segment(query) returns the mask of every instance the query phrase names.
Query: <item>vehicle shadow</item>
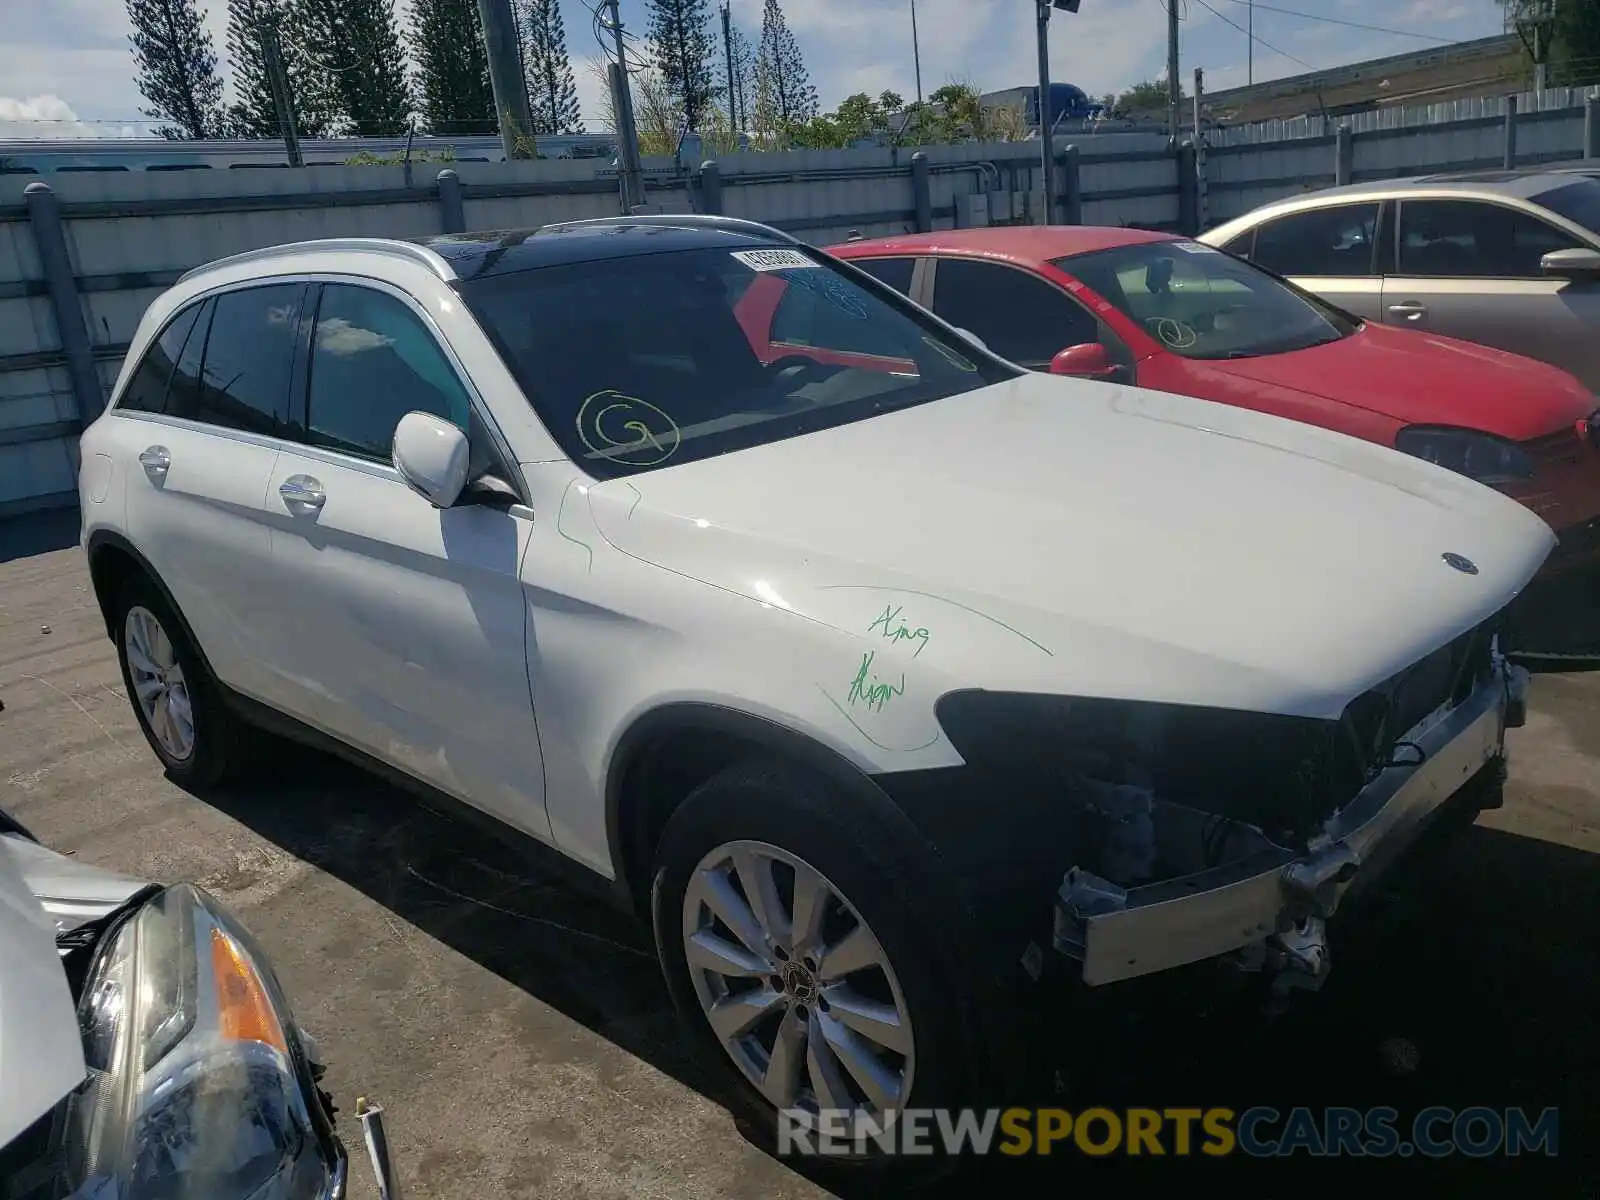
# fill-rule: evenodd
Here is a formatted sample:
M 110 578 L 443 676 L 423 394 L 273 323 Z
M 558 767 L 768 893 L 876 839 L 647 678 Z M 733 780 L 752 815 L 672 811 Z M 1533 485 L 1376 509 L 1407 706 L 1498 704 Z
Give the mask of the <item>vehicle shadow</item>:
M 0 519 L 0 564 L 74 546 L 78 543 L 80 532 L 80 518 L 78 508 L 36 512 Z
M 1075 1076 L 1075 1047 L 1106 1042 L 1110 1031 L 1062 1022 L 1055 1045 L 1041 1048 L 1073 1084 L 1060 1106 L 1277 1108 L 1396 1107 L 1401 1128 L 1423 1106 L 1560 1109 L 1559 1157 L 1315 1159 L 1302 1152 L 1287 1159 L 1091 1157 L 1060 1147 L 1050 1159 L 973 1161 L 946 1183 L 918 1194 L 956 1197 L 995 1187 L 1010 1196 L 1056 1193 L 1089 1177 L 1144 1186 L 1219 1177 L 1244 1194 L 1324 1193 L 1333 1187 L 1394 1175 L 1416 1195 L 1500 1196 L 1513 1186 L 1541 1196 L 1574 1195 L 1600 1177 L 1600 1128 L 1593 1084 L 1600 1061 L 1600 1024 L 1594 1016 L 1600 964 L 1600 857 L 1479 825 L 1455 833 L 1447 846 L 1416 861 L 1401 885 L 1374 897 L 1362 920 L 1332 930 L 1337 966 L 1324 988 L 1272 1023 L 1191 1017 L 1130 1026 L 1116 1035 L 1123 1050 L 1114 1073 Z M 296 750 L 286 755 L 271 787 L 207 792 L 201 798 L 293 854 L 353 886 L 398 916 L 672 1077 L 720 1103 L 722 1082 L 685 1055 L 646 932 L 602 900 L 593 898 L 476 826 L 433 812 L 404 792 L 318 753 Z M 830 1186 L 848 1200 L 887 1195 L 881 1181 Z M 811 1176 L 803 1159 L 787 1164 Z
M 1514 602 L 1510 612 L 1512 649 L 1519 661 L 1534 670 L 1600 669 L 1600 566 L 1572 570 L 1549 580 L 1538 581 Z M 1583 656 L 1590 661 L 1579 663 L 1572 661 L 1574 656 Z

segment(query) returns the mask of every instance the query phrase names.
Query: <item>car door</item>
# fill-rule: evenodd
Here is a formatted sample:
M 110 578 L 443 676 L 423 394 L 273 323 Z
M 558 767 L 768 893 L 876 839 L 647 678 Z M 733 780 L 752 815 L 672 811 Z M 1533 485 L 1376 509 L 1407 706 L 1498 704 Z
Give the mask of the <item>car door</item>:
M 1546 252 L 1583 246 L 1576 238 L 1522 209 L 1479 199 L 1405 199 L 1399 209 L 1397 266 L 1383 283 L 1385 321 L 1399 327 L 1422 329 L 1488 345 L 1553 363 L 1577 374 L 1590 388 L 1600 388 L 1600 370 L 1591 343 L 1600 324 L 1600 288 L 1594 281 L 1558 279 L 1544 274 L 1539 263 Z
M 989 261 L 955 257 L 936 258 L 932 278 L 932 311 L 947 322 L 976 334 L 996 354 L 1030 370 L 1047 371 L 1055 354 L 1071 346 L 1098 342 L 1105 345 L 1112 361 L 1125 369 L 1125 381 L 1130 381 L 1133 356 L 1123 342 L 1079 303 L 1054 284 L 1022 268 Z
M 1225 245 L 1225 249 L 1289 280 L 1353 314 L 1375 322 L 1382 322 L 1382 280 L 1378 265 L 1381 202 L 1374 200 L 1301 210 L 1265 222 Z
M 130 536 L 174 598 L 213 669 L 224 685 L 260 697 L 270 682 L 271 643 L 264 635 L 264 619 L 276 603 L 264 506 L 269 477 L 287 434 L 296 327 L 306 284 L 291 282 L 226 291 L 190 305 L 169 324 L 139 367 L 115 410 L 130 428 L 117 434 L 128 458 L 127 525 Z
M 323 282 L 308 301 L 303 445 L 286 448 L 273 469 L 268 489 L 272 555 L 281 602 L 275 620 L 279 705 L 293 716 L 525 831 L 549 839 L 540 756 L 524 652 L 528 607 L 517 575 L 532 529 L 532 512 L 519 504 L 464 502 L 442 511 L 411 489 L 392 465 L 392 441 L 399 418 L 414 410 L 442 416 L 466 430 L 473 445 L 473 475 L 492 473 L 520 487 L 460 368 L 420 306 L 402 293 L 368 282 Z

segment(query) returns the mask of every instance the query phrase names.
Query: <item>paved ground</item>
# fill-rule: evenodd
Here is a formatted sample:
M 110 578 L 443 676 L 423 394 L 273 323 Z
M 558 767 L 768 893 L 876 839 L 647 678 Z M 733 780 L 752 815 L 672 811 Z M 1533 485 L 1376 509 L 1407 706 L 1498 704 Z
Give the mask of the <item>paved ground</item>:
M 330 1085 L 347 1114 L 361 1092 L 385 1103 L 409 1196 L 448 1200 L 502 1196 L 787 1198 L 826 1194 L 747 1144 L 681 1050 L 650 952 L 624 920 L 554 883 L 525 879 L 518 857 L 347 768 L 309 754 L 285 759 L 272 785 L 201 800 L 166 782 L 137 731 L 76 549 L 71 520 L 0 531 L 0 802 L 54 847 L 154 879 L 196 879 L 231 904 L 261 939 L 332 1061 Z M 1561 1106 L 1562 1159 L 1549 1162 L 1391 1162 L 1419 1194 L 1503 1194 L 1510 1169 L 1539 1196 L 1588 1195 L 1600 1179 L 1594 1081 L 1600 1068 L 1600 673 L 1538 677 L 1531 724 L 1515 736 L 1511 798 L 1387 901 L 1371 922 L 1335 943 L 1340 964 L 1324 992 L 1284 1021 L 1249 1037 L 1181 1025 L 1143 1046 L 1129 1101 L 1137 1104 Z M 1421 1057 L 1402 1077 L 1380 1067 L 1379 1042 L 1405 1037 Z M 1292 1183 L 1269 1163 L 1211 1163 L 1252 1194 L 1267 1175 Z M 1066 1181 L 1027 1173 L 1000 1193 L 1059 1192 Z M 1327 1177 L 1332 1165 L 1298 1163 L 1292 1186 Z M 356 1163 L 355 1196 L 376 1194 L 364 1161 Z M 1063 1030 L 1068 1048 L 1094 1032 Z M 1127 1175 L 1150 1164 L 1104 1166 Z

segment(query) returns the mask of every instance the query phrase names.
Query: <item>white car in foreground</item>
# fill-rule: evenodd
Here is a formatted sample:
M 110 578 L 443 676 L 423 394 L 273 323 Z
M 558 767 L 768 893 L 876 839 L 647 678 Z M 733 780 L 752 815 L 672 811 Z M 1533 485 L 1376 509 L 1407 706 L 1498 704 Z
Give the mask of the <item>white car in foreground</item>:
M 332 240 L 255 251 L 194 270 L 148 309 L 105 413 L 82 436 L 83 545 L 142 727 L 173 778 L 200 786 L 249 765 L 247 733 L 262 728 L 318 742 L 560 849 L 651 920 L 667 980 L 698 1039 L 735 1069 L 750 1109 L 843 1109 L 871 1115 L 950 1103 L 988 1086 L 1012 993 L 1058 962 L 1093 990 L 1189 964 L 1224 963 L 1315 977 L 1325 964 L 1323 922 L 1347 888 L 1380 871 L 1453 794 L 1492 804 L 1526 681 L 1495 647 L 1498 616 L 1551 552 L 1554 535 L 1522 506 L 1457 474 L 1381 447 L 1231 406 L 1022 372 L 867 276 L 764 226 L 718 218 L 651 217 L 405 242 Z

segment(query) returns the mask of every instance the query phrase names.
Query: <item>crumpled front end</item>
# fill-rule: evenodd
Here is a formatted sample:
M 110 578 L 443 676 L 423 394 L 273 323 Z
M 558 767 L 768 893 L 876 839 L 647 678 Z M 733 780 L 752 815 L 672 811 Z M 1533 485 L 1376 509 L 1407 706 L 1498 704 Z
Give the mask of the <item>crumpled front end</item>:
M 1377 879 L 1468 783 L 1503 770 L 1504 731 L 1525 721 L 1527 673 L 1501 658 L 1496 621 L 1475 628 L 1353 701 L 1338 722 L 1257 722 L 1253 750 L 1237 741 L 1182 745 L 1165 738 L 1146 744 L 1147 765 L 1128 757 L 1120 771 L 1113 759 L 1078 786 L 1096 825 L 1062 880 L 1055 903 L 1054 947 L 1081 965 L 1082 982 L 1096 987 L 1210 959 L 1232 957 L 1237 966 L 1274 972 L 1287 984 L 1318 986 L 1332 965 L 1324 924 L 1348 893 Z M 1267 788 L 1260 773 L 1238 773 L 1234 790 L 1201 787 L 1227 773 L 1230 753 L 1266 765 Z M 1228 723 L 1248 720 L 1241 714 L 1196 714 L 1186 723 L 1223 735 Z M 1213 764 L 1200 773 L 1181 762 Z

